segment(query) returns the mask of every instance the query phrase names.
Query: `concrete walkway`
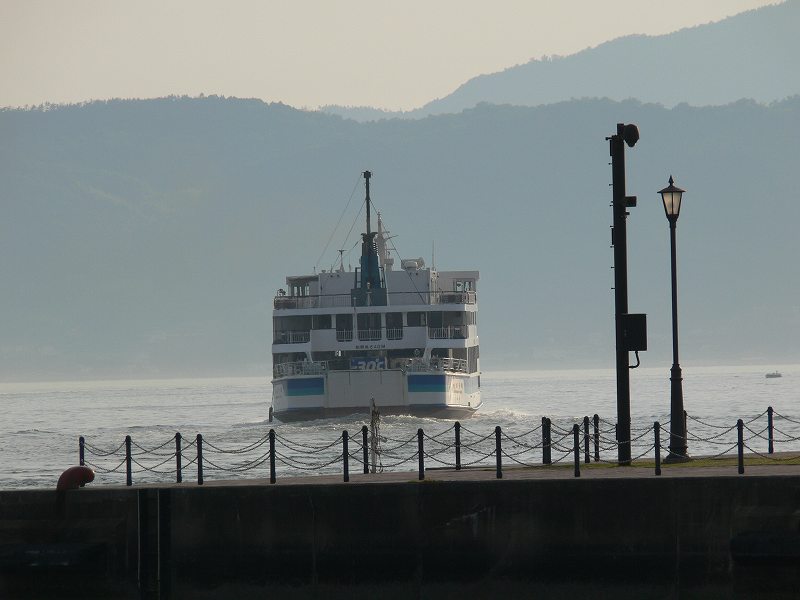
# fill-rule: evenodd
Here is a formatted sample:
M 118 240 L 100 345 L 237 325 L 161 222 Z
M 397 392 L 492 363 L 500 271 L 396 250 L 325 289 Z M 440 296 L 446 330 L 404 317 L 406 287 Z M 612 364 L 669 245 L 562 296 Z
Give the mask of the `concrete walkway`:
M 700 466 L 691 462 L 678 465 L 663 465 L 660 478 L 733 477 L 750 477 L 773 476 L 800 477 L 800 452 L 784 452 L 771 455 L 773 463 L 747 465 L 748 461 L 759 461 L 759 456 L 745 455 L 745 471 L 743 475 L 738 474 L 736 458 L 727 458 L 718 465 Z M 341 474 L 333 475 L 301 476 L 283 475 L 278 471 L 275 485 L 353 485 L 375 483 L 398 483 L 419 482 L 417 471 L 397 472 L 393 471 L 375 474 L 362 474 L 360 464 L 356 463 L 351 466 L 349 483 L 345 483 Z M 504 466 L 501 481 L 530 480 L 555 480 L 576 479 L 572 462 L 555 465 L 526 467 L 517 466 Z M 648 466 L 635 465 L 628 467 L 621 467 L 607 463 L 580 464 L 580 479 L 605 479 L 656 478 L 652 460 Z M 481 467 L 458 470 L 450 468 L 433 468 L 425 471 L 425 482 L 470 481 L 497 481 L 495 467 Z M 241 480 L 206 480 L 203 487 L 269 485 L 269 479 L 261 477 Z M 196 481 L 192 480 L 177 484 L 138 484 L 134 487 L 178 487 L 197 486 Z

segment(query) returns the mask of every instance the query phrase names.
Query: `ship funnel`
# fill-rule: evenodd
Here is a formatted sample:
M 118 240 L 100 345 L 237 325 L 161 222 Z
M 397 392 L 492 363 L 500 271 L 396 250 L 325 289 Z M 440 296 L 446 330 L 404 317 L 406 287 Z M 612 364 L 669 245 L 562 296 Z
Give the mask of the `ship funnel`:
M 383 271 L 380 265 L 375 237 L 378 233 L 371 231 L 371 214 L 370 179 L 373 174 L 369 171 L 363 171 L 366 193 L 365 197 L 366 213 L 366 232 L 362 234 L 362 252 L 360 260 L 360 267 L 356 273 L 354 285 L 351 291 L 351 297 L 354 306 L 364 306 L 375 305 L 386 306 L 387 298 Z

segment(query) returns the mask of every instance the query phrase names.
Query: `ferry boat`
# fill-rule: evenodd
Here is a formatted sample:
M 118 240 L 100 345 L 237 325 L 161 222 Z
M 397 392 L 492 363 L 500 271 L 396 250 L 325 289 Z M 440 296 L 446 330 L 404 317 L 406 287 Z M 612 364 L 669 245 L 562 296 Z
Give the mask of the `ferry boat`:
M 380 413 L 459 419 L 471 416 L 481 405 L 479 343 L 477 328 L 477 293 L 478 271 L 440 271 L 426 265 L 422 258 L 400 260 L 400 269 L 396 269 L 379 212 L 375 232 L 371 228 L 370 171 L 365 171 L 366 232 L 361 235 L 361 255 L 358 268 L 345 271 L 342 257 L 337 268 L 310 275 L 287 276 L 285 289 L 280 289 L 274 299 L 272 356 L 273 360 L 272 416 L 284 422 L 307 420 L 370 412 L 373 402 Z

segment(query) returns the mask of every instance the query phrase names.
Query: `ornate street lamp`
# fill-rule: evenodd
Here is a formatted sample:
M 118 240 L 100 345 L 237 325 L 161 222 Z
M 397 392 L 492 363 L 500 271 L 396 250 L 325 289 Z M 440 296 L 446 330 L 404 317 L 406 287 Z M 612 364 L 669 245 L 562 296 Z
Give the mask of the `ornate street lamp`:
M 658 192 L 662 198 L 666 216 L 669 222 L 670 231 L 671 253 L 672 320 L 673 360 L 670 379 L 671 383 L 671 416 L 669 454 L 664 462 L 682 462 L 688 460 L 686 426 L 682 389 L 682 372 L 679 364 L 678 343 L 676 252 L 676 223 L 680 213 L 683 190 L 675 186 L 671 175 L 668 186 Z
M 670 227 L 674 229 L 680 212 L 682 196 L 685 191 L 673 185 L 675 184 L 672 176 L 669 177 L 669 186 L 657 192 L 661 195 L 666 215 L 670 223 Z M 674 238 L 673 245 L 674 247 Z

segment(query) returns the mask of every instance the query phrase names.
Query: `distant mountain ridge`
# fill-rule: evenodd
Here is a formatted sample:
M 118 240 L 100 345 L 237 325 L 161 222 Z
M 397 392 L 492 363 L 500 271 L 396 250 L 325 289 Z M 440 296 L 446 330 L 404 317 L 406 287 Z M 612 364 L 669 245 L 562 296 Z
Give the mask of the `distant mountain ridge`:
M 320 110 L 361 121 L 389 118 L 421 118 L 432 114 L 455 113 L 482 103 L 534 106 L 572 99 L 605 98 L 621 101 L 629 98 L 671 106 L 684 102 L 694 106 L 723 105 L 744 98 L 766 103 L 779 100 L 800 93 L 800 34 L 800 0 L 790 0 L 782 4 L 751 10 L 717 22 L 701 25 L 660 36 L 634 35 L 616 39 L 565 57 L 546 58 L 511 67 L 501 72 L 478 76 L 466 82 L 448 96 L 430 102 L 420 108 L 405 112 L 384 111 L 367 107 L 325 106 Z
M 800 166 L 800 96 L 767 106 L 745 101 L 715 108 L 665 107 L 633 101 L 577 100 L 536 107 L 480 106 L 458 114 L 365 123 L 258 101 L 210 97 L 101 102 L 42 110 L 0 110 L 0 282 L 0 380 L 249 374 L 269 376 L 272 297 L 290 274 L 311 273 L 362 170 L 373 171 L 371 195 L 404 258 L 428 255 L 435 239 L 436 265 L 443 269 L 479 269 L 481 360 L 484 369 L 613 366 L 613 299 L 609 224 L 611 220 L 607 137 L 619 122 L 638 123 L 642 140 L 627 152 L 628 193 L 640 198 L 628 221 L 630 311 L 648 313 L 648 352 L 641 357 L 645 367 L 670 365 L 669 235 L 658 191 L 672 173 L 685 194 L 678 230 L 681 360 L 684 370 L 699 362 L 762 363 L 800 361 L 800 244 L 796 231 L 800 216 L 796 179 Z M 330 267 L 340 248 L 351 248 L 364 223 L 358 219 L 348 243 L 342 227 L 317 269 Z M 364 188 L 357 190 L 343 225 L 353 223 Z

